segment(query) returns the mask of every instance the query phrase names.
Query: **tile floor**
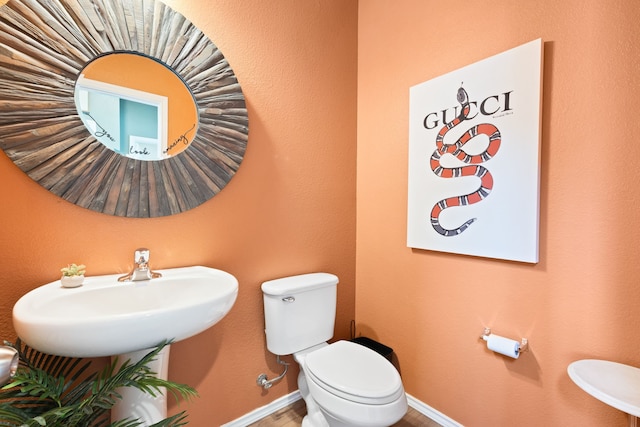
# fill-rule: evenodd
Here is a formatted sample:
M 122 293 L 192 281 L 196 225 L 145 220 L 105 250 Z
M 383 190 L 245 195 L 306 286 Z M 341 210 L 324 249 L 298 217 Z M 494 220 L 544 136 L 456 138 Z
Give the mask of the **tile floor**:
M 299 427 L 303 418 L 306 413 L 305 405 L 303 400 L 298 400 L 290 405 L 247 427 Z M 409 407 L 407 414 L 397 423 L 391 427 L 441 427 L 439 424 L 426 417 L 414 409 Z

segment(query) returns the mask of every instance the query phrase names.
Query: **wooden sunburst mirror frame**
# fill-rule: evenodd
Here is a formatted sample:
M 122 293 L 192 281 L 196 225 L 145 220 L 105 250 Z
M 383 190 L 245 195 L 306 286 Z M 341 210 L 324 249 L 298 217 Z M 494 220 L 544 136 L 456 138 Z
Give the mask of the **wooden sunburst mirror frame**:
M 218 193 L 235 174 L 243 158 L 248 138 L 248 118 L 244 96 L 233 70 L 217 47 L 187 19 L 157 0 L 9 0 L 0 10 L 0 147 L 21 170 L 49 191 L 76 205 L 110 215 L 139 218 L 158 217 L 180 213 L 200 205 Z M 188 149 L 173 157 L 156 161 L 144 161 L 127 158 L 105 147 L 92 136 L 79 117 L 74 102 L 74 88 L 77 77 L 86 64 L 99 56 L 117 51 L 136 52 L 154 58 L 172 69 L 190 89 L 197 105 L 199 120 L 198 130 Z

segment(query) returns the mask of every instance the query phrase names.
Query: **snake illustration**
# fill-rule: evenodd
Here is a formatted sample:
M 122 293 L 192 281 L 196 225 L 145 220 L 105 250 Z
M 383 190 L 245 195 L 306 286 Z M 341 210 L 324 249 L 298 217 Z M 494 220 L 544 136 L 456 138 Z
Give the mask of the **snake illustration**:
M 480 164 L 490 160 L 497 152 L 501 143 L 501 134 L 496 126 L 486 123 L 478 124 L 468 129 L 454 144 L 444 144 L 444 139 L 447 133 L 466 119 L 470 111 L 470 104 L 467 92 L 461 86 L 457 93 L 457 99 L 462 107 L 461 113 L 453 120 L 442 127 L 436 138 L 436 149 L 431 156 L 430 161 L 431 169 L 438 177 L 447 178 L 455 178 L 469 176 L 475 176 L 480 178 L 480 185 L 477 190 L 469 194 L 447 198 L 439 201 L 433 206 L 430 217 L 431 224 L 435 231 L 444 236 L 457 236 L 464 232 L 477 218 L 470 219 L 455 229 L 446 229 L 440 224 L 439 217 L 442 211 L 450 207 L 471 205 L 485 199 L 490 193 L 493 187 L 493 178 L 490 172 Z M 478 135 L 486 135 L 490 139 L 487 147 L 481 154 L 471 155 L 464 150 L 464 145 Z M 441 157 L 447 152 L 466 164 L 465 166 L 451 168 L 442 166 L 440 162 Z

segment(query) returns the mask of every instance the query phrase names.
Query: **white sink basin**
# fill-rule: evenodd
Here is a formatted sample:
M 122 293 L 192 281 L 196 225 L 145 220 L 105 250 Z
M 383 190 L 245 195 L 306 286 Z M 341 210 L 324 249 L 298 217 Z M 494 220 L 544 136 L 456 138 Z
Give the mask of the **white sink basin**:
M 147 281 L 129 282 L 117 282 L 118 275 L 110 275 L 87 277 L 83 286 L 76 288 L 63 288 L 58 280 L 35 289 L 23 296 L 15 305 L 13 311 L 14 326 L 18 336 L 28 345 L 44 353 L 75 357 L 97 357 L 118 355 L 151 348 L 165 340 L 180 341 L 202 332 L 222 319 L 229 311 L 235 302 L 238 291 L 238 281 L 234 276 L 221 270 L 200 266 L 159 270 L 163 277 Z

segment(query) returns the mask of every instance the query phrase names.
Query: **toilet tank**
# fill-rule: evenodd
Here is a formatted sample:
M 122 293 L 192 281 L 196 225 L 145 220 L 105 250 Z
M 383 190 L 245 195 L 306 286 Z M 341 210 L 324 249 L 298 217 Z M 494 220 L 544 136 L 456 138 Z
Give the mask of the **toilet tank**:
M 311 273 L 267 281 L 262 284 L 265 318 L 265 330 L 268 350 L 277 355 L 288 355 L 327 341 L 333 336 L 336 312 L 337 288 L 338 280 L 337 276 L 327 273 Z

